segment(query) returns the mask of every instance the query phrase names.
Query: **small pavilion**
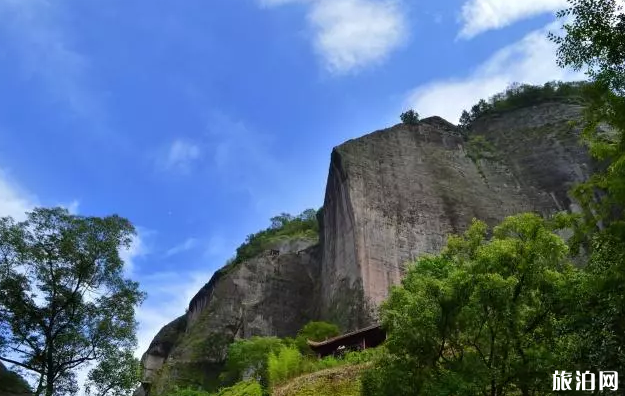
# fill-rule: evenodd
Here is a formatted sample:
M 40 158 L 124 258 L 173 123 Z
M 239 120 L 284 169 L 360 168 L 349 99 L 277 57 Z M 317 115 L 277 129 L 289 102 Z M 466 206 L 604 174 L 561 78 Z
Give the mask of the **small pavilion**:
M 340 355 L 348 351 L 357 351 L 378 346 L 386 340 L 386 332 L 382 329 L 380 324 L 376 324 L 371 326 L 322 341 L 318 342 L 307 340 L 308 345 L 317 355 L 320 358 L 331 355 L 335 356 Z

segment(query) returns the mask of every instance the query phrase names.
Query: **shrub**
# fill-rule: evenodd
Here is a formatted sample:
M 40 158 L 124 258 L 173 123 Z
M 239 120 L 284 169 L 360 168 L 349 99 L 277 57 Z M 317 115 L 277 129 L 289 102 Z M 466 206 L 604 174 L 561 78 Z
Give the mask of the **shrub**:
M 296 217 L 286 213 L 271 218 L 271 226 L 264 230 L 247 236 L 246 241 L 237 248 L 236 252 L 236 256 L 228 261 L 227 266 L 233 266 L 243 261 L 257 256 L 267 249 L 273 244 L 281 240 L 299 237 L 314 239 L 318 238 L 319 226 L 317 218 L 317 212 L 313 209 L 307 209 Z
M 419 114 L 413 110 L 412 109 L 405 112 L 400 115 L 401 122 L 407 125 L 416 125 L 419 121 Z
M 482 99 L 472 107 L 470 111 L 464 110 L 459 121 L 459 126 L 463 129 L 469 129 L 476 120 L 483 115 L 498 111 L 503 111 L 554 100 L 575 103 L 584 103 L 584 90 L 587 84 L 578 82 L 549 82 L 541 86 L 535 86 L 515 83 L 511 85 L 504 91 L 493 96 L 488 100 Z
M 268 363 L 268 375 L 270 383 L 273 386 L 281 383 L 302 373 L 303 357 L 299 350 L 293 347 L 282 347 L 277 353 L 273 352 L 269 354 Z
M 339 335 L 340 333 L 339 327 L 329 322 L 313 321 L 305 325 L 298 333 L 295 343 L 302 354 L 311 354 L 312 352 L 307 343 L 307 340 L 316 341 L 322 341 Z
M 254 381 L 244 381 L 236 384 L 230 387 L 219 390 L 218 393 L 212 396 L 263 396 L 263 390 L 261 386 L 258 382 Z
M 270 353 L 278 351 L 284 346 L 282 340 L 276 337 L 254 337 L 244 340 L 237 340 L 229 346 L 226 362 L 226 368 L 221 377 L 225 383 L 232 383 L 243 380 L 245 375 L 265 383 L 266 378 L 267 360 Z

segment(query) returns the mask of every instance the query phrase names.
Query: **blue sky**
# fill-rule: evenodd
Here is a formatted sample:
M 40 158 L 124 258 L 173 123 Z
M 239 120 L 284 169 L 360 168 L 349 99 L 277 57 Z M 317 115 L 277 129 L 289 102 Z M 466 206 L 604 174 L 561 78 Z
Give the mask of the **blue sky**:
M 124 252 L 127 272 L 149 292 L 149 298 L 139 311 L 139 356 L 161 326 L 183 313 L 190 298 L 230 256 L 247 235 L 269 226 L 269 218 L 281 212 L 295 213 L 322 205 L 331 149 L 344 141 L 396 123 L 401 111 L 413 107 L 424 116 L 437 114 L 456 123 L 461 110 L 517 81 L 535 83 L 579 77 L 556 66 L 553 46 L 546 38 L 547 31 L 557 29 L 553 12 L 566 6 L 566 0 L 418 0 L 184 0 L 0 0 L 0 214 L 22 218 L 25 211 L 35 206 L 63 205 L 82 215 L 119 214 L 131 220 L 140 231 L 131 249 Z

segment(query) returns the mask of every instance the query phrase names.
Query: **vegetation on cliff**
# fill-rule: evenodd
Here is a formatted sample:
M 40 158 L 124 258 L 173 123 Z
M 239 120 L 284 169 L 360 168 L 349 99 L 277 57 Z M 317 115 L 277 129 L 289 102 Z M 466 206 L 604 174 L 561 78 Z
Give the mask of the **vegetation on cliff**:
M 318 239 L 319 227 L 317 216 L 318 212 L 313 209 L 307 209 L 297 216 L 293 216 L 287 213 L 271 218 L 271 227 L 253 234 L 248 235 L 245 242 L 237 248 L 235 257 L 229 263 L 229 265 L 236 264 L 259 255 L 276 243 L 282 241 L 289 239 L 299 238 Z
M 587 103 L 585 99 L 585 88 L 589 85 L 584 82 L 547 82 L 542 86 L 514 83 L 504 91 L 493 96 L 487 100 L 482 99 L 469 110 L 471 111 L 464 110 L 459 121 L 459 126 L 464 130 L 470 129 L 474 122 L 481 117 L 486 115 L 525 107 L 553 101 L 577 104 L 583 105 Z
M 409 125 L 416 125 L 419 121 L 419 114 L 415 111 L 411 109 L 405 112 L 404 112 L 400 115 L 400 119 L 404 124 Z

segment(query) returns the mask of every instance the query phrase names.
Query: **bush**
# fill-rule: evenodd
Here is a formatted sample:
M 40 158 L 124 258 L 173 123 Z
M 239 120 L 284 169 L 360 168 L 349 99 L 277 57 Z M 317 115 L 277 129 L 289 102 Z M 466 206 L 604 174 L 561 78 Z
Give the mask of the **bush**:
M 254 381 L 243 381 L 245 382 L 240 382 L 230 387 L 221 389 L 218 393 L 212 396 L 263 396 L 263 390 L 261 386 L 258 382 Z
M 331 323 L 318 321 L 320 322 L 312 321 L 305 325 L 298 333 L 295 343 L 302 354 L 311 354 L 312 351 L 308 345 L 307 340 L 316 341 L 322 341 L 340 335 L 339 327 Z
M 284 213 L 271 219 L 271 226 L 264 230 L 247 236 L 246 241 L 237 248 L 235 257 L 227 262 L 227 266 L 232 266 L 246 260 L 257 256 L 269 248 L 273 244 L 281 240 L 290 239 L 297 237 L 301 237 L 313 239 L 318 238 L 319 228 L 317 217 L 317 212 L 313 209 L 307 209 L 298 216 L 294 216 Z
M 186 388 L 178 388 L 178 387 L 172 392 L 174 393 L 170 393 L 166 396 L 212 396 L 208 392 L 200 389 Z
M 416 125 L 419 121 L 419 114 L 413 110 L 412 109 L 405 112 L 400 115 L 401 122 L 407 125 Z
M 284 346 L 282 340 L 276 337 L 253 337 L 249 339 L 236 341 L 229 346 L 226 362 L 226 367 L 224 373 L 222 373 L 221 378 L 224 383 L 232 383 L 243 380 L 244 375 L 258 380 L 262 383 L 266 381 L 267 360 L 270 353 L 278 351 Z
M 587 84 L 582 82 L 549 82 L 541 86 L 535 86 L 515 83 L 511 85 L 504 91 L 493 96 L 488 100 L 482 99 L 472 107 L 470 111 L 464 110 L 459 121 L 459 126 L 463 129 L 469 129 L 476 120 L 483 115 L 498 111 L 503 111 L 554 100 L 575 103 L 584 103 L 584 90 Z
M 273 352 L 269 354 L 268 361 L 268 375 L 271 386 L 277 385 L 302 373 L 303 357 L 299 350 L 293 347 L 283 347 L 276 353 Z

